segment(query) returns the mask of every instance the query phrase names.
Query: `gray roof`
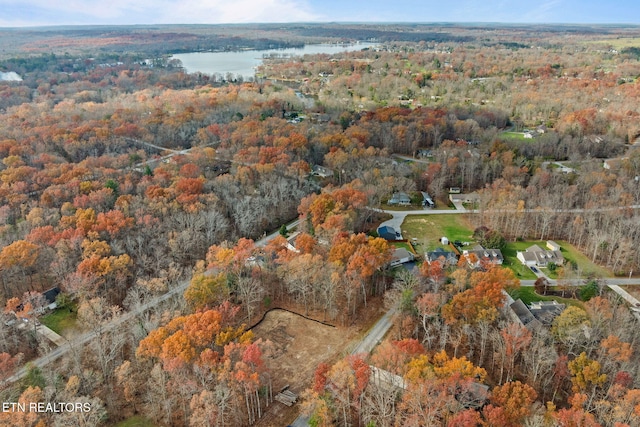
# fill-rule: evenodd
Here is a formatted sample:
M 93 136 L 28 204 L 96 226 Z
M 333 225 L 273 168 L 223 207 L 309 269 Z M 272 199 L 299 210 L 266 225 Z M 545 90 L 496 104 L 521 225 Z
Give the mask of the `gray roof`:
M 554 319 L 563 312 L 566 307 L 567 306 L 554 300 L 552 301 L 540 301 L 531 303 L 529 307 L 531 314 L 543 324 L 547 325 L 551 325 Z
M 391 199 L 388 200 L 388 204 L 409 203 L 411 202 L 411 199 L 408 194 L 407 194 L 403 192 L 399 192 L 393 194 Z
M 457 255 L 453 252 L 449 251 L 445 251 L 444 249 L 440 248 L 436 248 L 434 251 L 425 253 L 425 257 L 428 263 L 444 258 L 445 262 L 450 264 L 452 263 L 456 263 L 458 259 Z
M 503 263 L 504 259 L 503 255 L 500 249 L 486 249 L 480 245 L 476 245 L 473 249 L 464 251 L 465 256 L 469 254 L 475 254 L 478 260 L 487 259 L 493 263 Z
M 397 239 L 396 232 L 396 231 L 393 227 L 389 226 L 380 226 L 377 231 L 379 236 L 379 237 L 383 238 L 387 240 L 393 241 Z
M 517 317 L 521 324 L 529 329 L 532 329 L 538 326 L 541 326 L 541 324 L 533 315 L 529 309 L 520 298 L 510 305 L 510 308 Z
M 397 248 L 393 251 L 392 258 L 392 262 L 395 260 L 400 260 L 405 258 L 409 258 L 413 259 L 414 255 L 405 248 L 399 247 L 401 248 Z
M 564 264 L 564 258 L 561 252 L 557 250 L 548 250 L 540 248 L 538 245 L 533 245 L 525 250 L 522 254 L 523 258 L 527 261 L 534 261 L 539 264 L 544 265 L 550 262 L 553 262 L 557 264 Z

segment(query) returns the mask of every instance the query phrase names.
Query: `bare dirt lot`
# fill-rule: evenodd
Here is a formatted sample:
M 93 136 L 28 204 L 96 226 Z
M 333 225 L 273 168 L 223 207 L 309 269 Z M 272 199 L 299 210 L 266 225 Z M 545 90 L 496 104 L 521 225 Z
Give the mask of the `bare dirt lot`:
M 257 339 L 269 340 L 273 343 L 274 353 L 266 360 L 273 380 L 273 391 L 274 397 L 284 386 L 289 385 L 289 390 L 299 395 L 312 384 L 315 368 L 322 362 L 332 364 L 347 354 L 361 341 L 362 337 L 387 310 L 382 297 L 373 297 L 368 300 L 367 306 L 360 309 L 355 317 L 350 321 L 348 326 L 330 326 L 283 309 L 273 309 L 267 313 L 262 321 L 251 329 Z M 255 425 L 261 427 L 282 427 L 291 424 L 300 413 L 300 402 L 289 408 L 280 402 L 274 401 Z M 309 314 L 318 320 L 323 317 L 321 313 Z
M 257 338 L 267 339 L 273 342 L 275 350 L 273 357 L 268 363 L 272 368 L 273 388 L 274 395 L 287 384 L 294 393 L 299 394 L 310 385 L 317 365 L 323 361 L 329 362 L 340 357 L 353 335 L 348 329 L 332 327 L 284 310 L 276 309 L 267 313 L 264 320 L 252 330 Z M 275 400 L 263 418 L 258 424 L 262 426 L 282 426 L 293 420 L 299 412 L 298 404 L 289 408 Z

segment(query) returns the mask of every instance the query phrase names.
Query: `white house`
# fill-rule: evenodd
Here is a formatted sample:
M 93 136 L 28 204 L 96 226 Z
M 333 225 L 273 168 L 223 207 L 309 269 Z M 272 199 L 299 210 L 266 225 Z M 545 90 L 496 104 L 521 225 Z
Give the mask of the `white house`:
M 545 267 L 550 263 L 554 263 L 557 265 L 564 265 L 564 258 L 559 250 L 546 250 L 541 248 L 537 245 L 533 245 L 524 251 L 517 251 L 517 258 L 522 264 L 530 267 L 534 266 L 541 267 Z

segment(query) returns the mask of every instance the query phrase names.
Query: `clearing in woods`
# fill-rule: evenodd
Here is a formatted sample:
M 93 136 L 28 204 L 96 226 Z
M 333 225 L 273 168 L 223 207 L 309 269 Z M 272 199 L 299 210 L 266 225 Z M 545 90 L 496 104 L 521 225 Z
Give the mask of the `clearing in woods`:
M 260 338 L 265 341 L 270 340 L 273 344 L 273 354 L 265 357 L 271 357 L 270 365 L 276 367 L 271 371 L 273 382 L 273 393 L 274 397 L 284 386 L 289 385 L 289 389 L 298 395 L 311 385 L 317 365 L 322 361 L 331 362 L 338 358 L 343 352 L 349 343 L 352 334 L 350 329 L 328 326 L 284 310 L 276 309 L 267 313 L 263 321 L 252 329 L 256 338 Z M 257 421 L 258 426 L 282 426 L 296 417 L 299 411 L 299 403 L 290 408 L 274 400 L 267 410 L 263 419 Z

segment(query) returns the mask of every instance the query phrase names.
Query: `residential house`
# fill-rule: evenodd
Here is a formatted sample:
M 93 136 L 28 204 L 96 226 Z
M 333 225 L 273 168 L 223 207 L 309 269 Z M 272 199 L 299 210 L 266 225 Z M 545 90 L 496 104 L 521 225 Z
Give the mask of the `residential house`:
M 423 197 L 422 206 L 426 208 L 433 208 L 435 207 L 435 203 L 427 192 L 421 191 L 421 193 Z
M 377 229 L 378 236 L 388 241 L 395 241 L 400 239 L 401 237 L 400 233 L 396 231 L 393 227 L 387 226 L 382 226 Z
M 451 266 L 456 265 L 458 261 L 458 257 L 454 252 L 446 251 L 441 248 L 436 248 L 434 251 L 425 253 L 425 258 L 426 262 L 430 265 L 434 262 L 440 262 L 443 267 Z
M 320 165 L 313 165 L 311 174 L 323 178 L 332 177 L 335 175 L 334 174 L 333 170 Z
M 397 248 L 393 252 L 389 266 L 394 267 L 406 263 L 411 262 L 415 260 L 414 254 L 410 252 L 405 248 Z
M 480 201 L 480 197 L 479 194 L 475 193 L 461 194 L 463 193 L 450 193 L 449 196 L 450 201 L 453 203 L 459 202 L 464 203 L 472 204 L 476 203 Z
M 466 259 L 468 264 L 474 268 L 480 266 L 481 262 L 488 262 L 495 265 L 503 265 L 504 257 L 500 249 L 485 249 L 482 245 L 477 245 L 470 250 L 464 250 L 462 256 Z
M 57 308 L 57 304 L 56 300 L 61 291 L 58 287 L 54 287 L 42 293 L 48 305 L 47 307 L 49 310 L 53 310 Z
M 529 309 L 520 298 L 509 305 L 510 310 L 511 318 L 515 321 L 526 327 L 527 329 L 532 330 L 542 326 L 542 323 L 537 319 L 534 316 Z
M 300 232 L 296 231 L 288 237 L 285 239 L 287 240 L 286 247 L 289 251 L 297 253 L 301 252 L 297 249 L 296 245 L 296 241 L 297 237 L 300 235 Z
M 369 379 L 370 383 L 374 384 L 379 387 L 382 387 L 389 392 L 393 393 L 399 390 L 406 390 L 407 385 L 404 379 L 400 376 L 386 370 L 369 365 L 370 373 Z
M 477 409 L 482 407 L 487 403 L 489 396 L 489 386 L 474 381 L 463 385 L 457 390 L 454 396 L 457 401 L 464 407 Z
M 388 200 L 387 204 L 390 205 L 397 205 L 406 206 L 411 204 L 411 199 L 408 194 L 407 194 L 403 192 L 398 192 L 393 194 L 391 199 Z
M 511 318 L 531 330 L 541 326 L 551 326 L 555 318 L 563 312 L 566 307 L 566 304 L 561 304 L 554 300 L 550 301 L 539 301 L 533 302 L 527 307 L 523 302 L 520 299 L 510 304 L 511 314 Z
M 522 264 L 530 267 L 534 266 L 541 267 L 545 267 L 550 263 L 554 263 L 557 265 L 564 265 L 564 258 L 560 250 L 546 250 L 537 245 L 533 245 L 524 251 L 517 251 L 517 259 L 521 261 Z
M 546 326 L 550 326 L 555 318 L 563 312 L 567 305 L 556 302 L 555 299 L 551 301 L 542 301 L 532 302 L 529 307 L 531 314 L 540 322 Z

